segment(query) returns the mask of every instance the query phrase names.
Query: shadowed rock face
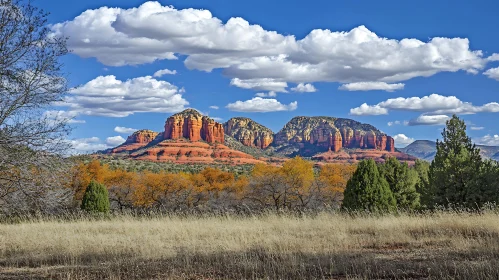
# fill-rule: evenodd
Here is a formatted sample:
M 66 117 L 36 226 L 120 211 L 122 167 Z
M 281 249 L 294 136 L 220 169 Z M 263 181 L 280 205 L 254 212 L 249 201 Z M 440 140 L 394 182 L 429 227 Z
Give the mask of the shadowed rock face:
M 274 144 L 278 146 L 296 143 L 307 143 L 337 152 L 343 148 L 358 149 L 372 149 L 393 152 L 395 151 L 394 143 L 394 139 L 381 132 L 373 126 L 357 122 L 353 120 L 328 117 L 295 117 L 283 127 L 284 128 L 275 135 Z
M 272 143 L 274 139 L 273 132 L 265 126 L 261 125 L 254 121 L 248 118 L 236 117 L 237 118 L 232 118 L 224 124 L 224 130 L 226 134 L 234 138 L 246 146 L 252 147 L 256 147 L 264 149 L 268 147 Z
M 218 123 L 206 116 L 202 116 L 198 111 L 191 109 L 187 109 L 180 113 L 173 115 L 167 119 L 165 126 L 165 130 L 163 134 L 163 139 L 176 139 L 185 138 L 194 142 L 203 140 L 209 143 L 224 143 L 224 132 L 222 124 Z

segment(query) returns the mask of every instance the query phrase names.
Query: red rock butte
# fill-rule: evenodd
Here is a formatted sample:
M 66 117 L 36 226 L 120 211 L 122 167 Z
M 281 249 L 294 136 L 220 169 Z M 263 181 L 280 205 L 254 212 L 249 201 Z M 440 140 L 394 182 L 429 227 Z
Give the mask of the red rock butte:
M 173 115 L 167 119 L 165 126 L 165 130 L 163 134 L 163 140 L 172 139 L 177 139 L 184 138 L 194 142 L 203 140 L 209 143 L 224 143 L 224 132 L 223 125 L 206 116 L 203 116 L 195 110 L 191 109 L 187 109 L 180 113 Z

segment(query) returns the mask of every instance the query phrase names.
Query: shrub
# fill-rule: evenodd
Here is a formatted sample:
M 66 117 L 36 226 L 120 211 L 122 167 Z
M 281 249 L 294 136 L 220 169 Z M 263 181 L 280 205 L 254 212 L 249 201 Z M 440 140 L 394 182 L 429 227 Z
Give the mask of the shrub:
M 396 207 L 396 201 L 387 181 L 380 175 L 376 163 L 372 159 L 360 161 L 357 169 L 347 183 L 347 186 L 344 193 L 344 198 L 342 206 L 343 209 L 356 211 L 361 210 L 367 210 L 371 212 L 382 212 L 394 210 Z
M 107 188 L 102 184 L 96 182 L 96 181 L 92 180 L 86 189 L 82 200 L 81 209 L 91 212 L 95 212 L 108 213 L 110 208 L 110 205 Z

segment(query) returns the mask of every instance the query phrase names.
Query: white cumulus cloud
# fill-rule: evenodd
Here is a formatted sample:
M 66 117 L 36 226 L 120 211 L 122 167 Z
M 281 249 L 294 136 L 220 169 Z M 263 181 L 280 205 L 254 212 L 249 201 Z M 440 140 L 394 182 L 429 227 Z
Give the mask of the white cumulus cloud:
M 394 136 L 393 136 L 395 144 L 396 147 L 401 148 L 405 147 L 410 144 L 414 142 L 416 140 L 413 138 L 409 137 L 404 134 L 398 134 Z
M 480 106 L 476 106 L 469 102 L 464 102 L 454 96 L 444 96 L 436 94 L 432 94 L 428 96 L 404 98 L 402 97 L 389 99 L 374 105 L 368 105 L 365 103 L 358 107 L 350 110 L 352 115 L 375 115 L 386 114 L 390 111 L 404 111 L 423 112 L 429 115 L 463 114 L 490 113 L 499 112 L 499 103 L 495 102 L 491 102 Z
M 428 125 L 445 125 L 446 121 L 450 119 L 450 117 L 446 115 L 420 115 L 420 116 L 414 119 L 409 120 L 408 124 L 409 126 Z
M 218 106 L 213 105 L 208 108 L 212 109 L 217 110 L 219 109 L 219 106 Z
M 267 30 L 240 17 L 232 17 L 225 22 L 213 16 L 209 10 L 189 8 L 177 9 L 171 6 L 162 6 L 159 2 L 149 1 L 135 8 L 126 9 L 103 7 L 87 10 L 71 20 L 51 25 L 51 36 L 69 37 L 68 46 L 74 53 L 82 57 L 94 57 L 103 64 L 112 66 L 133 65 L 148 63 L 158 60 L 186 57 L 184 62 L 187 68 L 207 71 L 222 69 L 225 76 L 247 81 L 257 81 L 263 79 L 272 79 L 281 83 L 339 82 L 343 83 L 376 82 L 394 83 L 417 77 L 427 77 L 440 72 L 464 71 L 475 74 L 482 70 L 488 62 L 494 60 L 494 56 L 484 57 L 482 50 L 471 50 L 468 38 L 453 38 L 437 37 L 424 41 L 412 38 L 392 39 L 380 36 L 362 25 L 349 30 L 337 30 L 315 29 L 299 41 L 294 34 L 284 35 L 275 31 Z M 283 91 L 282 85 L 279 89 L 257 86 L 262 90 Z M 236 84 L 244 85 L 250 82 Z
M 156 77 L 161 77 L 165 75 L 174 75 L 178 72 L 176 70 L 162 69 L 164 70 L 159 70 L 154 73 L 153 76 Z
M 493 68 L 489 69 L 483 73 L 485 75 L 492 79 L 496 79 L 495 80 L 499 81 L 499 67 L 495 68 Z
M 404 89 L 405 84 L 403 83 L 390 84 L 385 82 L 357 82 L 355 83 L 350 83 L 342 85 L 338 88 L 341 90 L 352 91 L 361 91 L 380 90 L 390 92 L 394 92 L 392 91 Z
M 373 106 L 370 106 L 365 103 L 360 106 L 359 107 L 350 109 L 350 115 L 355 115 L 359 116 L 364 115 L 385 115 L 389 114 L 387 109 L 377 105 Z
M 124 81 L 119 80 L 113 75 L 107 76 L 100 76 L 78 88 L 71 90 L 64 103 L 58 104 L 61 106 L 69 106 L 68 111 L 78 114 L 99 116 L 116 117 L 124 117 L 139 112 L 152 112 L 169 113 L 181 111 L 189 104 L 182 96 L 183 90 L 165 81 L 159 81 L 149 76 L 135 78 Z
M 50 110 L 45 112 L 44 113 L 43 117 L 52 122 L 59 122 L 63 121 L 70 124 L 81 123 L 85 123 L 85 120 L 80 120 L 74 119 L 78 116 L 78 112 L 71 112 L 59 110 Z
M 388 122 L 387 125 L 389 126 L 400 125 L 401 123 L 401 122 L 397 120 L 398 121 Z
M 121 136 L 114 136 L 112 137 L 108 137 L 106 140 L 106 144 L 112 146 L 117 146 L 123 144 L 126 140 Z
M 114 129 L 115 132 L 123 134 L 131 134 L 138 130 L 138 129 L 124 127 L 116 126 Z
M 288 86 L 286 82 L 278 81 L 274 79 L 265 78 L 259 79 L 250 79 L 244 80 L 237 78 L 231 79 L 231 85 L 242 88 L 246 89 L 259 90 L 267 91 L 282 92 L 287 92 L 286 88 Z
M 71 154 L 83 154 L 92 153 L 100 150 L 104 150 L 110 148 L 107 144 L 101 143 L 100 139 L 97 137 L 91 137 L 89 138 L 82 138 L 70 140 L 68 141 L 72 148 Z
M 277 96 L 276 92 L 272 91 L 271 91 L 267 93 L 262 92 L 254 94 L 258 97 L 275 97 Z
M 267 99 L 259 97 L 252 98 L 254 99 L 243 101 L 237 101 L 234 103 L 230 103 L 225 107 L 232 111 L 243 112 L 265 112 L 286 111 L 292 111 L 297 109 L 298 104 L 296 101 L 291 103 L 287 105 L 281 103 L 275 99 Z
M 306 83 L 308 84 L 300 83 L 295 87 L 290 89 L 292 90 L 290 91 L 299 92 L 316 92 L 317 90 L 312 84 Z
M 474 138 L 473 140 L 476 144 L 480 145 L 495 146 L 499 146 L 499 135 L 489 135 L 489 134 L 479 138 Z

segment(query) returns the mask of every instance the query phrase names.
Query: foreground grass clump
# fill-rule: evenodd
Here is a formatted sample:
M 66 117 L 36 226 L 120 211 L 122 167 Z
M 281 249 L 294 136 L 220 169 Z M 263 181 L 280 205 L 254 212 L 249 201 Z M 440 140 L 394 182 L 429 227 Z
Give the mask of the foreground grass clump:
M 189 217 L 167 216 L 139 217 L 124 216 L 102 219 L 93 218 L 64 221 L 40 219 L 13 224 L 0 224 L 0 278 L 26 278 L 39 277 L 73 279 L 90 278 L 136 279 L 141 278 L 206 279 L 220 278 L 253 279 L 267 278 L 276 279 L 400 278 L 469 279 L 496 279 L 499 275 L 499 215 L 492 213 L 479 214 L 459 213 L 440 213 L 424 215 L 398 215 L 382 216 L 334 214 L 324 213 L 310 216 L 277 215 L 271 214 L 254 217 L 217 216 L 205 217 Z

